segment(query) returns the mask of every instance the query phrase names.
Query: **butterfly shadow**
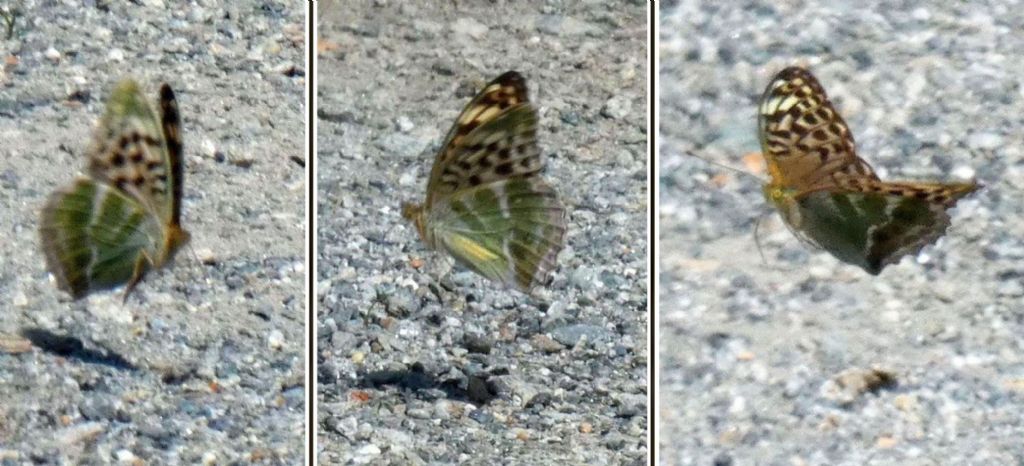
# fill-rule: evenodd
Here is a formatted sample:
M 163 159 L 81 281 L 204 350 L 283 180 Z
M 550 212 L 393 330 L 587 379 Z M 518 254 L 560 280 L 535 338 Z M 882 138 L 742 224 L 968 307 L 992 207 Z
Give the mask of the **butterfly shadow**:
M 40 349 L 44 352 L 90 364 L 97 364 L 107 366 L 115 369 L 132 371 L 137 368 L 118 353 L 102 347 L 98 350 L 89 348 L 78 338 L 71 336 L 57 334 L 45 329 L 32 327 L 22 329 L 19 335 L 31 341 L 32 345 Z
M 407 369 L 373 371 L 362 375 L 356 383 L 357 387 L 367 389 L 378 389 L 385 386 L 390 386 L 416 393 L 428 394 L 433 391 L 438 390 L 444 393 L 444 398 L 457 401 L 485 404 L 498 396 L 496 388 L 484 375 L 470 375 L 465 378 L 456 378 L 429 374 L 421 363 L 415 363 Z

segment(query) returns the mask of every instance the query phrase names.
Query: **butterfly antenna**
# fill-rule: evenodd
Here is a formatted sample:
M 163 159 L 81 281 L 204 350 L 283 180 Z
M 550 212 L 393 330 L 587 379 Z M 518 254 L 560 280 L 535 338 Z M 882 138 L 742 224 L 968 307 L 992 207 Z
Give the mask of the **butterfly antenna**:
M 758 176 L 746 171 L 717 162 L 698 155 L 690 151 L 685 151 L 685 154 L 692 157 L 697 158 L 717 167 L 739 174 L 743 176 L 752 178 L 756 180 L 760 183 L 767 183 L 767 181 Z M 755 224 L 754 235 L 755 244 L 763 263 L 768 264 L 760 242 L 759 232 L 761 224 L 767 216 L 763 214 L 758 217 L 758 218 Z
M 760 183 L 766 183 L 767 181 L 758 176 L 744 170 L 720 163 L 704 157 L 697 155 L 691 151 L 685 151 L 686 155 L 699 159 L 710 164 L 729 171 L 739 174 L 743 176 L 752 178 L 756 180 Z

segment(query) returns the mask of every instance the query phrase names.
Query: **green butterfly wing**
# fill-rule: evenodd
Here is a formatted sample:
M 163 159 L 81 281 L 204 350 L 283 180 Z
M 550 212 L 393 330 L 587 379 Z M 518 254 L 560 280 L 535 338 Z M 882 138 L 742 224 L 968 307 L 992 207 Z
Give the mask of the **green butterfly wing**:
M 69 187 L 57 191 L 49 199 L 42 212 L 40 234 L 48 268 L 56 278 L 59 286 L 77 299 L 93 291 L 115 287 L 127 283 L 125 298 L 149 269 L 164 266 L 190 237 L 180 226 L 180 210 L 183 176 L 180 120 L 173 92 L 165 83 L 160 90 L 161 118 L 151 108 L 134 82 L 127 80 L 120 83 L 112 93 L 88 151 L 88 177 L 78 179 Z
M 841 261 L 858 266 L 873 275 L 879 274 L 884 267 L 897 262 L 904 256 L 917 254 L 924 246 L 933 242 L 945 233 L 950 224 L 950 219 L 946 211 L 957 199 L 977 189 L 974 184 L 920 184 L 875 182 L 878 189 L 849 190 L 845 191 L 824 190 L 807 193 L 790 199 L 781 210 L 784 219 L 798 237 L 828 252 Z
M 48 268 L 54 275 L 60 288 L 66 290 L 77 300 L 90 292 L 120 286 L 131 279 L 143 257 L 159 257 L 159 244 L 153 240 L 161 235 L 161 225 L 140 203 L 115 188 L 86 178 L 80 178 L 69 187 L 55 193 L 44 208 L 40 231 Z
M 561 248 L 565 229 L 564 211 L 553 188 L 538 178 L 511 178 L 457 192 L 436 208 L 431 210 L 427 221 L 440 248 L 446 250 L 462 264 L 491 280 L 510 285 L 522 290 L 529 290 L 555 265 L 557 254 Z
M 425 205 L 404 205 L 403 215 L 413 221 L 424 241 L 433 248 L 447 251 L 461 264 L 489 279 L 526 292 L 546 280 L 564 243 L 566 227 L 565 211 L 554 189 L 539 177 L 544 166 L 537 140 L 538 115 L 534 106 L 528 101 L 525 79 L 511 70 L 490 82 L 464 109 L 449 132 L 431 170 Z

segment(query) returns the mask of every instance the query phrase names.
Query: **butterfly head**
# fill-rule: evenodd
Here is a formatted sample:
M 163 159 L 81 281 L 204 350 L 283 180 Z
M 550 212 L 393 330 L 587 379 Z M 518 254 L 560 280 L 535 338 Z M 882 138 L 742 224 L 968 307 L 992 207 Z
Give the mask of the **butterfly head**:
M 774 205 L 784 205 L 786 198 L 791 198 L 793 194 L 792 191 L 779 184 L 772 182 L 774 183 L 768 183 L 763 185 L 763 192 L 765 199 Z

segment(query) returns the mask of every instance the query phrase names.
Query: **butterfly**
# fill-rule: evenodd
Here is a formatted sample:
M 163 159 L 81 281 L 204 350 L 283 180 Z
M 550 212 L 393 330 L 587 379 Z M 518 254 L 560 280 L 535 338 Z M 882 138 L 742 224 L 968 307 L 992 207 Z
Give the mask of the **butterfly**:
M 490 82 L 465 107 L 448 133 L 434 161 L 428 182 L 426 200 L 422 205 L 407 203 L 402 206 L 402 215 L 414 224 L 422 240 L 431 248 L 448 252 L 458 263 L 491 280 L 527 293 L 535 286 L 545 282 L 563 245 L 566 228 L 566 215 L 556 191 L 539 176 L 544 164 L 537 141 L 538 112 L 528 99 L 525 79 L 516 71 L 508 71 Z
M 961 198 L 979 188 L 975 181 L 950 183 L 928 182 L 881 181 L 868 164 L 855 153 L 854 140 L 847 125 L 830 102 L 823 88 L 810 72 L 800 67 L 788 67 L 777 74 L 767 87 L 760 100 L 758 115 L 759 139 L 771 180 L 763 187 L 765 196 L 779 211 L 784 221 L 798 238 L 829 252 L 839 260 L 862 268 L 870 274 L 878 275 L 885 266 L 898 262 L 904 256 L 914 254 L 943 235 L 951 221 L 946 211 Z
M 148 270 L 168 265 L 178 249 L 188 242 L 191 235 L 180 226 L 183 174 L 182 145 L 179 113 L 173 91 L 164 83 L 159 90 L 159 118 L 145 99 L 136 83 L 125 79 L 114 88 L 87 152 L 88 172 L 50 196 L 41 213 L 40 238 L 48 269 L 53 275 L 59 287 L 77 300 L 94 291 L 112 288 L 127 283 L 124 295 L 125 300 Z

